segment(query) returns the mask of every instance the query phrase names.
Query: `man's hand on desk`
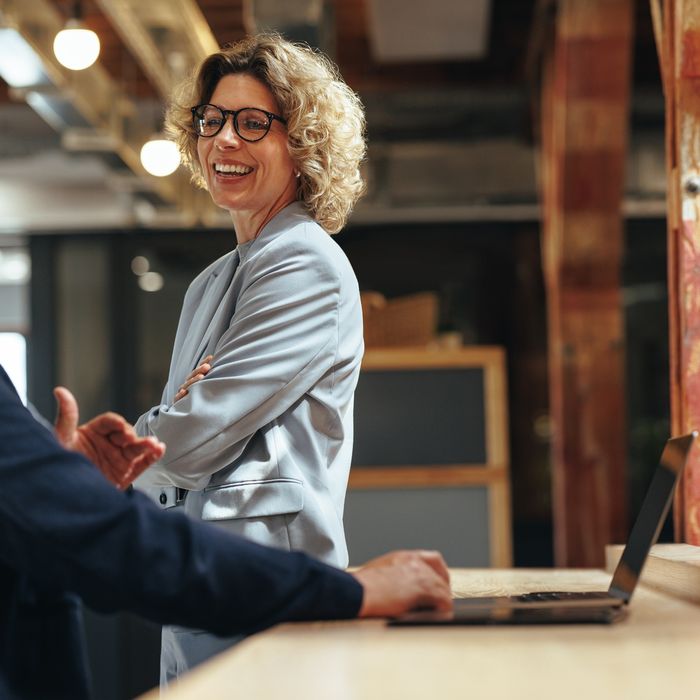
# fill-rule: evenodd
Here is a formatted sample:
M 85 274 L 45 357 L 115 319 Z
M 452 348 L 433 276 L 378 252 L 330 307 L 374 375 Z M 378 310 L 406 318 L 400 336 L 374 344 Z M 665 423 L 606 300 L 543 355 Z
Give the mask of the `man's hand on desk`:
M 423 550 L 393 552 L 372 560 L 353 573 L 364 588 L 363 603 L 358 617 L 391 617 L 418 608 L 428 608 L 440 610 L 450 610 L 453 606 L 447 566 L 439 552 Z
M 63 387 L 55 387 L 54 393 L 58 406 L 54 432 L 58 441 L 67 449 L 79 452 L 95 464 L 106 478 L 119 488 L 125 488 L 145 470 L 163 456 L 166 447 L 154 437 L 139 438 L 130 424 L 122 417 L 115 413 L 103 413 L 82 425 L 78 426 L 78 405 L 71 392 Z

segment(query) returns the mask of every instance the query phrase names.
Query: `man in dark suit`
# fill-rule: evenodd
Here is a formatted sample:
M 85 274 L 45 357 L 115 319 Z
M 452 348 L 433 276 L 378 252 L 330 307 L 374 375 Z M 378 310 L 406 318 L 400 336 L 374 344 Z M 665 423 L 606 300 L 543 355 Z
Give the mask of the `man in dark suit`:
M 164 447 L 152 439 L 138 439 L 124 420 L 114 414 L 103 415 L 76 430 L 77 415 L 63 415 L 58 431 L 62 442 L 91 456 L 99 468 L 78 453 L 64 449 L 50 432 L 36 422 L 21 403 L 4 370 L 0 370 L 0 698 L 85 698 L 90 696 L 77 597 L 99 612 L 130 610 L 159 623 L 173 623 L 226 635 L 255 632 L 282 621 L 394 615 L 417 606 L 447 608 L 451 605 L 447 571 L 440 555 L 430 552 L 397 552 L 378 558 L 353 574 L 331 568 L 301 553 L 274 551 L 178 514 L 161 511 L 138 492 L 117 490 L 161 456 Z M 70 412 L 70 398 L 59 393 L 59 403 Z

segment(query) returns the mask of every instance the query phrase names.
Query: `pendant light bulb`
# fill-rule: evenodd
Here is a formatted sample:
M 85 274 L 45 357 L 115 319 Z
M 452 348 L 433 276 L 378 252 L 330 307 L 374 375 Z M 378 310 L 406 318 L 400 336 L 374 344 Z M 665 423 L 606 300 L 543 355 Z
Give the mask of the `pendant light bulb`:
M 100 52 L 100 43 L 99 38 L 95 32 L 85 28 L 82 22 L 82 6 L 80 2 L 75 2 L 72 16 L 66 23 L 64 29 L 58 32 L 54 39 L 53 47 L 54 53 L 60 64 L 69 69 L 77 71 L 86 69 L 96 61 Z
M 177 145 L 172 141 L 166 138 L 161 134 L 157 134 L 144 144 L 140 152 L 140 156 L 141 162 L 144 168 L 148 173 L 157 177 L 164 177 L 173 173 L 180 166 L 180 154 Z

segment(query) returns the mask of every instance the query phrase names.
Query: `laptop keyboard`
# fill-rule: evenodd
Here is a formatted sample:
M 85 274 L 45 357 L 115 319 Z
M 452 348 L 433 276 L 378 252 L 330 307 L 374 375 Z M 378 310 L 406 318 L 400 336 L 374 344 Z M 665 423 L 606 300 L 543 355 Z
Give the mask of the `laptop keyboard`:
M 533 592 L 517 595 L 516 599 L 521 602 L 555 601 L 560 600 L 567 600 L 605 598 L 610 598 L 608 591 L 589 591 L 583 592 L 579 591 L 575 592 L 559 591 L 546 591 L 542 592 Z

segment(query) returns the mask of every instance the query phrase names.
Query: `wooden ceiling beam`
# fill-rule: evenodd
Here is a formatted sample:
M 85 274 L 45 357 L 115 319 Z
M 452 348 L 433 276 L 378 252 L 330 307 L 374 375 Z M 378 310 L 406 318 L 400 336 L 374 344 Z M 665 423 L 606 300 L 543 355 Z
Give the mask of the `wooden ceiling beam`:
M 218 50 L 219 46 L 208 24 L 195 0 L 151 0 L 147 4 L 140 0 L 96 0 L 101 10 L 113 26 L 123 42 L 136 59 L 143 70 L 157 89 L 161 97 L 167 98 L 186 73 L 191 70 L 210 54 Z

